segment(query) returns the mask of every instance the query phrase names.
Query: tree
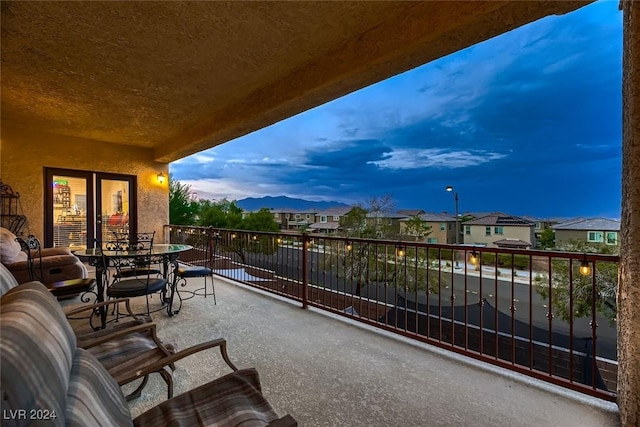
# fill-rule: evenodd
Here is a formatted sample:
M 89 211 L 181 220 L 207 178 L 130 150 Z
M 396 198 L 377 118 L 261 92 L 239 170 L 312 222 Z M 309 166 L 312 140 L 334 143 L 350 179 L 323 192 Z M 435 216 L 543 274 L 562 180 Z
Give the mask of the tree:
M 552 228 L 546 228 L 545 229 L 541 234 L 539 241 L 540 246 L 542 249 L 546 249 L 553 248 L 555 245 L 555 234 Z
M 411 249 L 405 255 L 398 255 L 394 247 L 391 251 L 388 245 L 381 245 L 374 242 L 364 242 L 354 241 L 348 249 L 337 244 L 331 250 L 337 257 L 325 257 L 325 268 L 338 271 L 338 275 L 343 277 L 345 281 L 355 287 L 353 291 L 355 295 L 361 295 L 363 287 L 376 283 L 382 283 L 388 285 L 402 282 L 407 290 L 426 290 L 427 274 L 432 290 L 437 289 L 437 271 L 431 268 L 434 260 L 428 261 L 428 251 Z M 395 206 L 390 195 L 379 197 L 374 197 L 368 200 L 366 209 L 357 204 L 340 222 L 342 233 L 347 237 L 354 237 L 372 239 L 390 239 L 398 237 L 386 220 L 386 214 L 395 211 Z M 418 226 L 415 220 L 416 226 L 424 232 L 424 224 Z M 413 268 L 406 268 L 409 261 Z
M 570 321 L 573 312 L 573 318 L 590 317 L 593 300 L 592 275 L 583 276 L 579 273 L 580 263 L 574 261 L 570 273 L 570 264 L 568 260 L 552 259 L 552 265 L 551 288 L 549 284 L 549 279 L 538 276 L 534 284 L 537 293 L 544 299 L 548 300 L 550 293 L 555 314 L 559 315 L 564 321 Z M 611 262 L 598 262 L 595 272 L 595 301 L 596 311 L 613 323 L 616 319 L 616 295 L 618 275 L 618 264 Z M 558 249 L 570 252 L 612 254 L 617 251 L 617 246 L 595 245 L 584 242 L 572 242 Z
M 198 204 L 191 198 L 191 187 L 176 180 L 169 174 L 169 218 L 170 224 L 179 225 L 192 225 L 196 224 L 198 213 Z
M 415 238 L 415 241 L 419 241 L 427 237 L 431 232 L 431 226 L 427 222 L 416 215 L 405 221 L 405 237 Z
M 229 201 L 225 199 L 219 201 L 201 200 L 200 203 L 200 213 L 199 224 L 203 226 L 208 226 L 220 228 L 240 229 L 242 224 L 242 209 L 238 207 L 235 201 Z
M 274 232 L 279 231 L 279 226 L 270 210 L 266 208 L 262 208 L 257 212 L 250 212 L 244 217 L 241 223 L 241 228 L 245 230 L 258 231 L 267 231 Z

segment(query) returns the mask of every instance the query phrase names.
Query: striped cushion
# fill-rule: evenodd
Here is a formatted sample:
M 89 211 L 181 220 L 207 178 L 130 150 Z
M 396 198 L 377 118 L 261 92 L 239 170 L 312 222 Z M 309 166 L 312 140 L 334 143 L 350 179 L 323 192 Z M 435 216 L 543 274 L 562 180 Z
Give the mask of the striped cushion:
M 76 343 L 75 335 L 67 321 L 58 302 L 41 283 L 32 282 L 15 288 L 5 294 L 0 301 L 0 351 L 2 355 L 1 385 L 3 397 L 3 410 L 35 410 L 54 411 L 57 416 L 46 425 L 64 425 L 64 415 L 66 403 L 66 396 Z
M 128 426 L 132 425 L 131 417 L 127 403 L 117 383 L 88 350 L 76 349 L 70 384 L 67 396 L 66 425 L 79 427 L 92 426 Z
M 169 355 L 170 353 L 160 349 L 150 337 L 148 333 L 141 332 L 130 334 L 110 340 L 104 343 L 88 349 L 103 365 L 116 380 L 121 385 L 131 382 L 133 373 L 143 367 L 148 366 Z M 173 349 L 173 346 L 169 346 L 169 348 Z
M 261 393 L 261 389 L 258 374 L 255 369 L 243 369 L 219 378 L 159 404 L 134 419 L 134 426 L 156 426 L 160 427 L 169 426 L 175 427 L 186 426 L 240 426 L 244 427 L 265 426 L 278 418 L 273 409 Z
M 0 263 L 0 296 L 4 295 L 7 292 L 18 285 L 16 278 L 12 274 L 5 266 L 4 264 Z

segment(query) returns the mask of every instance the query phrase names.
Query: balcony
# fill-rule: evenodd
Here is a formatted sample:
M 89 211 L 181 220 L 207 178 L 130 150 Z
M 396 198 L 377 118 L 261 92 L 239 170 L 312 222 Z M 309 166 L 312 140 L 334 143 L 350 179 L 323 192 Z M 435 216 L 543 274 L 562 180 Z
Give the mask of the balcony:
M 617 367 L 615 325 L 602 313 L 607 299 L 606 271 L 617 268 L 618 256 L 464 247 L 319 236 L 298 236 L 189 227 L 166 227 L 166 233 L 171 242 L 190 243 L 195 249 L 181 258 L 186 262 L 201 263 L 204 245 L 209 245 L 213 255 L 213 267 L 218 275 L 273 295 L 293 305 L 293 314 L 261 313 L 263 298 L 244 306 L 256 313 L 236 313 L 231 316 L 253 316 L 241 326 L 242 334 L 260 333 L 248 326 L 264 327 L 265 319 L 276 319 L 275 332 L 287 337 L 285 348 L 297 348 L 290 340 L 300 340 L 303 346 L 315 349 L 311 355 L 301 357 L 313 359 L 313 372 L 320 371 L 328 359 L 360 359 L 383 371 L 396 364 L 404 373 L 408 366 L 423 366 L 403 359 L 406 348 L 399 348 L 388 354 L 379 348 L 390 348 L 388 341 L 371 347 L 366 341 L 395 340 L 419 352 L 429 365 L 447 360 L 453 364 L 440 372 L 456 371 L 464 359 L 465 365 L 484 366 L 485 375 L 495 376 L 496 370 L 514 376 L 527 375 L 529 383 L 547 382 L 545 389 L 560 386 L 564 393 L 598 397 L 601 403 L 615 400 Z M 275 361 L 299 356 L 287 355 L 278 337 L 272 337 L 273 349 L 260 345 L 261 351 L 276 352 Z M 337 319 L 363 327 L 356 336 L 350 336 L 354 328 L 332 325 Z M 430 396 L 428 381 L 419 386 L 410 381 L 420 395 Z M 300 372 L 296 384 L 313 377 L 309 368 Z M 344 328 L 347 338 L 329 333 Z M 585 277 L 577 273 L 585 265 L 589 268 Z M 296 370 L 299 364 L 292 362 L 285 364 Z M 492 382 L 478 378 L 478 385 Z M 388 366 L 376 357 L 393 362 Z M 352 378 L 355 384 L 363 385 L 358 378 Z M 380 378 L 371 378 L 374 384 L 380 383 Z M 384 384 L 392 390 L 399 385 Z
M 217 336 L 228 339 L 229 355 L 238 367 L 255 367 L 260 373 L 264 393 L 278 414 L 291 413 L 302 426 L 320 425 L 379 426 L 386 425 L 472 425 L 476 426 L 521 425 L 618 426 L 617 410 L 614 404 L 531 378 L 392 333 L 313 307 L 303 310 L 296 301 L 259 290 L 226 278 L 216 278 L 217 306 L 211 298 L 196 297 L 184 301 L 180 313 L 170 318 L 163 312 L 154 314 L 161 339 L 183 348 Z M 176 395 L 229 371 L 216 352 L 204 352 L 180 361 L 174 374 Z M 153 375 L 141 398 L 130 403 L 133 416 L 165 399 L 166 387 L 160 378 Z M 202 286 L 202 279 L 191 279 L 182 292 Z

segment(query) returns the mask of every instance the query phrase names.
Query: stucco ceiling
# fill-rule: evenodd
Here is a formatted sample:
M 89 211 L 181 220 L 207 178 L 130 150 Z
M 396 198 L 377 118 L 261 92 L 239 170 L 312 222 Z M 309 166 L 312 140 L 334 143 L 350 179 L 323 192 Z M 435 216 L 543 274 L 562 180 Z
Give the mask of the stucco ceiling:
M 156 160 L 168 162 L 233 139 L 363 87 L 550 14 L 566 13 L 590 2 L 528 1 L 322 2 L 219 2 L 25 2 L 1 1 L 1 126 L 26 127 L 32 130 L 94 140 L 153 148 Z

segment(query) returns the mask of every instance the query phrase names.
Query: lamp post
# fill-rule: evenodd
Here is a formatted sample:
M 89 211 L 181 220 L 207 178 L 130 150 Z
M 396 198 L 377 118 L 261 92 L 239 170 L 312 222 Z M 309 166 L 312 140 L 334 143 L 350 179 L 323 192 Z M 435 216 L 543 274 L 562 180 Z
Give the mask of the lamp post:
M 459 214 L 458 193 L 454 191 L 454 190 L 453 186 L 447 186 L 446 189 L 447 192 L 452 192 L 454 196 L 455 204 L 455 244 L 458 245 L 459 243 Z M 459 265 L 458 262 L 457 255 L 455 255 L 456 260 L 455 261 L 456 267 L 460 266 Z
M 446 189 L 447 192 L 453 192 L 455 203 L 455 241 L 456 245 L 459 244 L 459 225 L 458 227 L 459 221 L 459 205 L 458 203 L 459 201 L 457 192 L 453 191 L 455 189 L 451 186 L 447 186 Z

